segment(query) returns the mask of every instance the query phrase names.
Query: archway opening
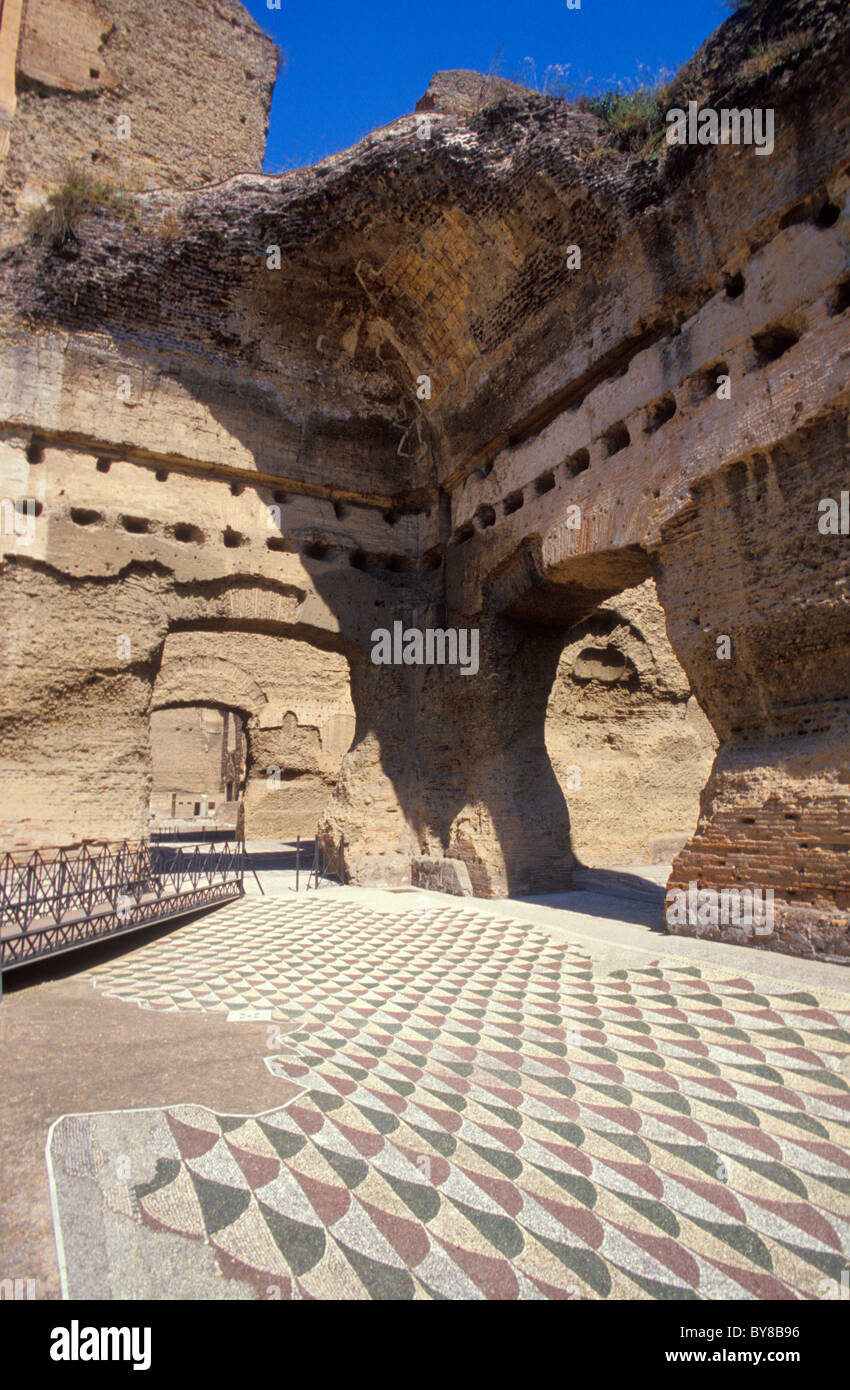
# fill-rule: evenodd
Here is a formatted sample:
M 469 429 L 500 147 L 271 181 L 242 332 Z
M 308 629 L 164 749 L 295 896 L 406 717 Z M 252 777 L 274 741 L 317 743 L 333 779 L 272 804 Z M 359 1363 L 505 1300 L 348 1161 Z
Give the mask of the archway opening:
M 239 805 L 244 786 L 247 755 L 244 714 L 237 710 L 199 704 L 156 709 L 151 713 L 150 734 L 152 781 L 150 799 L 150 823 L 152 832 L 212 831 L 235 834 L 239 825 Z
M 318 822 L 336 787 L 343 758 L 352 743 L 355 725 L 348 658 L 342 654 L 284 634 L 220 625 L 200 625 L 172 630 L 164 642 L 152 698 L 151 751 L 153 765 L 152 820 L 161 829 L 163 818 L 179 820 L 185 829 L 239 829 L 249 840 L 286 842 L 315 838 Z
M 546 710 L 546 746 L 569 808 L 572 847 L 581 865 L 594 868 L 667 866 L 694 832 L 699 814 L 700 796 L 709 777 L 716 747 L 714 732 L 695 699 L 667 637 L 664 613 L 652 578 L 599 605 L 589 617 L 568 631 Z

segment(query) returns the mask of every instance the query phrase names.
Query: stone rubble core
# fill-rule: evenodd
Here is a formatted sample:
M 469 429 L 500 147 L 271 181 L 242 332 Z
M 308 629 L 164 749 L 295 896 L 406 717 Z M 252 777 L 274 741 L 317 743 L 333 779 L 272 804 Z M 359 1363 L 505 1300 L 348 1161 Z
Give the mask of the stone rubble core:
M 133 214 L 100 208 L 59 248 L 34 239 L 13 218 L 0 268 L 0 454 L 8 495 L 38 500 L 33 537 L 2 534 L 4 842 L 36 844 L 78 837 L 135 837 L 145 828 L 150 785 L 149 714 L 167 642 L 250 634 L 305 643 L 348 662 L 356 732 L 319 826 L 323 845 L 343 843 L 351 882 L 410 883 L 412 859 L 462 860 L 478 897 L 565 888 L 576 861 L 567 796 L 547 753 L 547 709 L 564 649 L 575 645 L 571 674 L 622 714 L 625 697 L 652 689 L 682 713 L 691 694 L 714 731 L 688 724 L 695 768 L 717 742 L 696 831 L 675 859 L 669 887 L 774 889 L 776 929 L 756 947 L 844 960 L 850 956 L 850 538 L 818 529 L 819 503 L 848 487 L 848 154 L 850 15 L 838 0 L 757 0 L 727 20 L 670 86 L 670 105 L 773 109 L 776 146 L 768 159 L 745 146 L 659 148 L 658 159 L 622 155 L 591 112 L 473 74 L 439 74 L 418 109 L 318 165 L 274 178 L 246 172 L 191 190 L 176 176 L 132 198 Z M 394 624 L 480 630 L 480 671 L 470 680 L 453 668 L 373 666 L 370 634 Z M 647 629 L 630 630 L 629 607 L 646 584 Z M 586 774 L 580 796 L 591 817 L 595 786 Z M 657 631 L 653 586 L 667 627 Z

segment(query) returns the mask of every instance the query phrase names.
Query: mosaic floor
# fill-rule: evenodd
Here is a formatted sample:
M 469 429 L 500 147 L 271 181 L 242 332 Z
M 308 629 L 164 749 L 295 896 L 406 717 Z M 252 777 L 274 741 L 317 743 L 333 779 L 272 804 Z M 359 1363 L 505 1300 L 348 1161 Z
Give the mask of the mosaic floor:
M 293 903 L 251 900 L 219 911 L 92 973 L 97 989 L 145 1008 L 266 1016 L 270 1070 L 302 1087 L 291 1102 L 259 1117 L 217 1114 L 188 1102 L 167 1109 L 65 1118 L 53 1130 L 49 1158 L 57 1183 L 58 1233 L 104 1220 L 118 1221 L 124 1250 L 153 1233 L 199 1247 L 250 1296 L 331 1299 L 835 1298 L 850 1260 L 850 1004 L 836 995 L 826 1005 L 805 991 L 673 962 L 606 975 L 594 970 L 582 947 L 558 943 L 538 928 L 454 906 L 389 915 L 318 897 Z M 97 1197 L 82 1218 L 67 1183 L 81 1174 Z M 171 1262 L 154 1296 L 180 1297 Z M 105 1273 L 113 1297 L 122 1297 L 121 1271 Z

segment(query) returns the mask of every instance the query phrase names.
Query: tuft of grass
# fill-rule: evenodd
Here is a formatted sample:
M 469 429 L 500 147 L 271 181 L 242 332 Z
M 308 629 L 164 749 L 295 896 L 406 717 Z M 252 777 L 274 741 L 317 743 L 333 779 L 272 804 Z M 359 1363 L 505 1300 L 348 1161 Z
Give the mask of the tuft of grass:
M 768 43 L 761 43 L 756 46 L 742 65 L 742 73 L 750 79 L 765 75 L 786 61 L 807 49 L 813 41 L 815 35 L 811 29 L 804 29 L 785 35 L 782 39 Z
M 639 62 L 637 78 L 626 81 L 613 78 L 603 86 L 598 85 L 579 96 L 576 102 L 580 109 L 589 111 L 598 117 L 608 129 L 610 147 L 644 158 L 653 157 L 666 129 L 666 113 L 669 100 L 671 72 L 663 68 L 654 72 Z
M 585 168 L 599 168 L 607 161 L 617 159 L 617 153 L 611 145 L 594 145 L 582 151 L 580 157 Z
M 580 80 L 571 76 L 570 64 L 554 64 L 547 67 L 539 81 L 533 59 L 528 57 L 519 71 L 514 74 L 513 80 L 543 95 L 557 98 L 595 115 L 602 120 L 609 133 L 608 148 L 649 157 L 663 134 L 671 73 L 663 68 L 655 73 L 639 62 L 637 78 L 628 81 L 618 80 L 615 76 L 603 84 L 592 84 L 589 74 Z
M 637 154 L 645 151 L 665 128 L 666 96 L 667 87 L 663 84 L 650 85 L 642 83 L 629 90 L 621 86 L 582 99 L 578 105 L 599 117 L 607 127 L 616 146 L 625 152 Z
M 51 191 L 44 206 L 31 213 L 30 224 L 33 234 L 46 242 L 54 249 L 59 249 L 69 242 L 78 240 L 76 233 L 77 226 L 83 217 L 99 210 L 106 210 L 127 217 L 132 216 L 132 207 L 126 193 L 110 183 L 96 177 L 85 167 L 69 166 L 58 186 Z

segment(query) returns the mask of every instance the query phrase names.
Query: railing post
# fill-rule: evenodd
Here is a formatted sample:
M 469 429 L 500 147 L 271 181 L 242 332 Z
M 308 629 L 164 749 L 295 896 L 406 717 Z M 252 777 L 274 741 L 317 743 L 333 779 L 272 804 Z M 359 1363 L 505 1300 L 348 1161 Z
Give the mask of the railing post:
M 35 894 L 33 885 L 34 883 L 34 866 L 31 861 L 28 866 L 27 873 L 26 902 L 26 923 L 25 930 L 29 929 L 31 918 L 34 914 L 32 910 Z
M 296 892 L 299 892 L 300 870 L 300 833 L 297 837 L 296 860 Z
M 60 858 L 57 890 L 56 899 L 56 917 L 57 923 L 61 922 L 62 914 L 62 898 L 64 886 L 65 868 L 64 858 Z
M 86 841 L 70 853 L 66 848 L 33 852 L 18 864 L 10 853 L 0 857 L 0 925 L 4 932 L 0 948 L 0 970 L 82 944 L 99 935 L 106 938 L 114 929 L 123 893 L 136 904 L 136 926 L 158 919 L 164 908 L 167 916 L 190 910 L 181 896 L 205 905 L 238 893 L 243 896 L 246 865 L 250 867 L 262 893 L 264 890 L 243 841 L 218 849 L 212 841 L 187 852 L 179 845 L 172 855 L 143 841 L 93 845 Z M 298 866 L 300 872 L 300 835 L 298 839 Z M 192 893 L 182 894 L 183 882 Z M 174 901 L 162 902 L 173 893 Z

